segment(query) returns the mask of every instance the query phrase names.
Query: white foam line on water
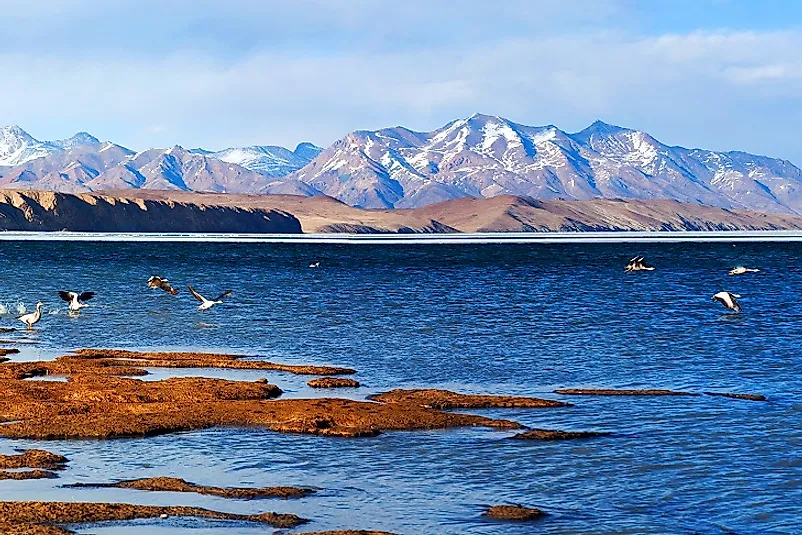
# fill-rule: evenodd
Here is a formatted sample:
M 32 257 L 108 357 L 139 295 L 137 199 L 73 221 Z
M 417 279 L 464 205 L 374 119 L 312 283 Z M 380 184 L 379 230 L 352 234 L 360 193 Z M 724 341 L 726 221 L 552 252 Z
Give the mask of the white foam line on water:
M 523 243 L 549 244 L 554 243 L 620 243 L 635 242 L 658 243 L 685 242 L 802 242 L 802 231 L 704 231 L 658 232 L 625 231 L 613 232 L 498 233 L 422 234 L 234 234 L 160 233 L 106 233 L 84 232 L 24 232 L 6 231 L 0 233 L 0 241 L 72 241 L 95 242 L 200 242 L 277 244 L 282 243 L 305 243 L 383 245 L 388 244 L 408 245 L 413 244 L 478 244 Z

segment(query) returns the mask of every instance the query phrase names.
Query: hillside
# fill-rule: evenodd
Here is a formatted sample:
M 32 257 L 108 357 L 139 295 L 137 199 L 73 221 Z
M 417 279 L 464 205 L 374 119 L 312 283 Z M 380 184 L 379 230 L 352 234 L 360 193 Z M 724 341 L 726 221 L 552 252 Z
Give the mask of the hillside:
M 302 230 L 299 221 L 291 215 L 280 211 L 255 207 L 251 208 L 164 200 L 129 199 L 120 197 L 91 194 L 74 194 L 34 191 L 35 192 L 0 192 L 0 229 L 11 231 L 58 231 L 127 232 L 178 232 L 223 233 L 241 232 L 256 233 L 298 233 Z
M 731 210 L 666 200 L 611 200 L 599 199 L 584 201 L 540 200 L 511 196 L 501 196 L 488 199 L 460 199 L 438 203 L 416 209 L 359 209 L 325 196 L 308 197 L 285 195 L 228 195 L 203 193 L 137 190 L 113 193 L 130 199 L 197 204 L 205 206 L 223 206 L 277 211 L 290 214 L 297 218 L 305 233 L 330 232 L 356 233 L 425 232 L 531 232 L 611 230 L 615 231 L 754 230 L 802 229 L 802 216 Z

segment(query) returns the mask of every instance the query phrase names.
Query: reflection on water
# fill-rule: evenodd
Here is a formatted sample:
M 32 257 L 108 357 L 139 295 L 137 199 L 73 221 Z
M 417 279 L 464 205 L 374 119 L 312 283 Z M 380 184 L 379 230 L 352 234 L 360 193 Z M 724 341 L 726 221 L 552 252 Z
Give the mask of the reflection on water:
M 571 398 L 574 407 L 551 410 L 501 410 L 471 411 L 545 428 L 614 431 L 614 436 L 578 442 L 509 441 L 512 432 L 477 429 L 394 433 L 358 440 L 278 434 L 258 429 L 216 429 L 149 438 L 108 441 L 0 441 L 4 453 L 16 447 L 43 447 L 71 458 L 60 480 L 0 481 L 0 499 L 78 500 L 193 505 L 235 512 L 287 511 L 315 520 L 296 532 L 339 528 L 382 529 L 404 534 L 655 533 L 799 533 L 802 486 L 802 396 L 799 392 L 802 301 L 794 297 L 802 282 L 802 271 L 792 260 L 801 252 L 798 244 L 511 245 L 356 247 L 327 245 L 121 244 L 7 243 L 1 243 L 7 275 L 0 302 L 33 304 L 40 299 L 59 314 L 44 317 L 33 334 L 19 331 L 2 335 L 40 343 L 22 346 L 15 360 L 50 358 L 84 346 L 236 352 L 291 363 L 319 363 L 355 367 L 363 388 L 331 392 L 307 388 L 306 377 L 271 371 L 231 370 L 151 370 L 145 380 L 198 375 L 243 380 L 265 377 L 293 397 L 336 395 L 357 398 L 392 388 L 433 386 L 466 392 L 523 394 L 560 398 L 550 392 L 563 387 L 667 388 L 680 390 L 765 393 L 768 404 L 708 396 L 685 398 Z M 310 485 L 322 490 L 301 500 L 234 501 L 190 494 L 150 493 L 119 489 L 65 489 L 60 484 L 158 476 L 165 475 L 218 486 Z M 170 518 L 81 528 L 80 533 L 271 533 L 266 527 Z M 530 526 L 486 521 L 480 516 L 486 504 L 521 503 L 544 508 L 551 516 Z M 203 313 L 184 289 L 186 282 L 214 291 L 234 288 L 231 300 Z M 67 288 L 85 288 L 99 293 L 77 317 L 71 318 L 55 292 Z M 743 315 L 728 314 L 709 297 L 721 290 L 742 294 Z M 176 297 L 145 287 L 152 273 L 167 275 L 183 291 Z M 622 266 L 635 254 L 644 254 L 657 271 L 625 274 Z M 731 278 L 726 271 L 738 264 L 760 267 L 762 272 Z M 0 327 L 18 327 L 10 314 L 0 318 Z M 31 275 L 25 282 L 12 275 L 23 267 Z

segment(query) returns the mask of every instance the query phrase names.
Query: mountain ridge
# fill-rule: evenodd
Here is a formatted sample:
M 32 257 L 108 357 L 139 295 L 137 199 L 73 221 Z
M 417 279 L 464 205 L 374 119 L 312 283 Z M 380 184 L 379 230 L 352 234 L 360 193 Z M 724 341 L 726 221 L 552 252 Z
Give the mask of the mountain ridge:
M 413 208 L 464 197 L 489 198 L 504 194 L 543 199 L 587 200 L 596 198 L 667 199 L 731 209 L 744 209 L 780 213 L 802 213 L 802 171 L 787 160 L 734 151 L 720 152 L 666 145 L 645 132 L 596 121 L 578 132 L 568 133 L 553 125 L 527 126 L 496 116 L 476 114 L 428 132 L 418 132 L 402 126 L 350 132 L 325 149 L 301 142 L 294 150 L 266 144 L 212 151 L 200 148 L 187 150 L 178 145 L 165 149 L 148 149 L 138 153 L 83 132 L 63 140 L 40 142 L 17 126 L 0 128 L 0 189 L 44 189 L 77 193 L 126 188 L 164 189 L 237 193 L 328 195 L 354 206 L 368 208 Z
M 588 199 L 593 198 L 667 198 L 730 208 L 749 208 L 767 211 L 799 213 L 802 209 L 802 171 L 786 160 L 753 155 L 737 151 L 719 152 L 665 145 L 646 133 L 597 121 L 581 131 L 571 134 L 551 125 L 536 127 L 519 124 L 496 116 L 474 114 L 470 118 L 453 121 L 431 132 L 417 132 L 401 127 L 350 133 L 325 150 L 307 166 L 288 176 L 309 183 L 322 192 L 354 205 L 366 207 L 413 207 L 462 196 L 489 197 L 501 194 L 523 195 L 538 198 Z

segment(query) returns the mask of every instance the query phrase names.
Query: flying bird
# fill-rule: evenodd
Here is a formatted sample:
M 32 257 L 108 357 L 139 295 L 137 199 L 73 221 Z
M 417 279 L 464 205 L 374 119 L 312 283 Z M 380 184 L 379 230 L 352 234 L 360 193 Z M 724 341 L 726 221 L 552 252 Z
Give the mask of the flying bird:
M 191 285 L 188 284 L 187 286 L 191 294 L 201 303 L 198 309 L 202 311 L 208 309 L 217 304 L 221 304 L 223 300 L 232 294 L 234 290 L 227 290 L 214 299 L 210 300 L 204 297 L 194 290 Z
M 88 306 L 85 302 L 93 298 L 97 294 L 94 292 L 85 292 L 79 293 L 71 291 L 59 291 L 58 293 L 61 299 L 70 304 L 67 306 L 71 312 L 76 312 Z
M 168 279 L 166 278 L 154 275 L 149 278 L 147 282 L 148 286 L 153 289 L 160 289 L 171 295 L 175 295 L 178 294 L 179 290 L 171 285 Z
M 735 312 L 741 312 L 742 309 L 736 298 L 742 297 L 739 295 L 724 291 L 722 291 L 717 293 L 711 298 L 713 301 L 717 301 L 721 303 L 728 309 Z
M 732 276 L 737 275 L 741 275 L 747 273 L 755 273 L 760 271 L 760 269 L 743 267 L 744 266 L 738 266 L 729 271 L 729 275 Z
M 21 321 L 27 325 L 28 330 L 32 329 L 34 324 L 36 324 L 41 318 L 41 308 L 43 305 L 43 303 L 38 301 L 35 312 L 23 315 L 18 318 Z
M 318 261 L 315 262 L 309 265 L 309 268 L 318 268 L 320 266 L 320 262 Z
M 653 266 L 649 266 L 644 263 L 644 256 L 636 256 L 629 261 L 625 267 L 625 272 L 636 271 L 651 271 L 655 269 Z

